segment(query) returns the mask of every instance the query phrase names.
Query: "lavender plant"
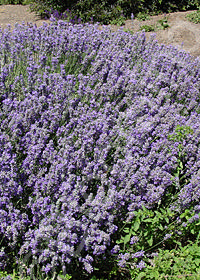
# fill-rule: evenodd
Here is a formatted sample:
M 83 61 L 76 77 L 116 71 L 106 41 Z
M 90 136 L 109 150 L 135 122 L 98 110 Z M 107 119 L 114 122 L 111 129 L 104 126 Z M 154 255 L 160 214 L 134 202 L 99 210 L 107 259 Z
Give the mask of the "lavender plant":
M 76 279 L 90 275 L 99 269 L 109 273 L 112 268 L 113 261 L 122 256 L 121 247 L 117 243 L 121 236 L 124 223 L 134 222 L 134 231 L 140 230 L 140 224 L 135 223 L 136 214 L 145 208 L 152 212 L 160 205 L 167 206 L 179 216 L 184 214 L 187 209 L 191 212 L 199 207 L 200 155 L 200 128 L 199 61 L 194 59 L 188 54 L 173 47 L 159 46 L 154 38 L 146 42 L 144 33 L 132 35 L 123 31 L 112 32 L 109 28 L 104 27 L 101 31 L 96 24 L 75 25 L 60 20 L 38 28 L 34 25 L 17 25 L 12 32 L 8 29 L 0 32 L 0 204 L 0 269 L 6 271 L 18 265 L 30 276 L 40 271 L 42 277 L 56 275 L 62 270 L 64 275 L 72 275 Z M 146 253 L 136 247 L 134 252 L 135 256 L 145 257 Z M 126 254 L 120 266 L 125 266 L 129 258 Z M 152 241 L 147 236 L 145 240 L 151 246 Z

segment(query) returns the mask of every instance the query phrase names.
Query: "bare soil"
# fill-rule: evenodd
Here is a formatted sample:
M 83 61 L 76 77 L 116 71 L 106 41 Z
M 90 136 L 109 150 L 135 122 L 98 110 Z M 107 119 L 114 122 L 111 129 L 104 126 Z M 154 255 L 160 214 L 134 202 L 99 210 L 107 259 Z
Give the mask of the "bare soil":
M 50 20 L 44 20 L 39 17 L 35 12 L 30 12 L 30 10 L 29 5 L 1 5 L 0 8 L 0 28 L 4 29 L 3 30 L 7 28 L 7 27 L 9 23 L 13 29 L 16 23 L 21 24 L 22 24 L 23 21 L 26 24 L 31 22 L 37 25 L 38 27 L 42 25 L 44 21 L 45 22 L 50 23 Z
M 124 29 L 129 29 L 134 32 L 138 32 L 142 26 L 147 25 L 151 25 L 155 27 L 155 31 L 151 32 L 146 32 L 146 37 L 148 41 L 151 35 L 156 33 L 156 38 L 159 44 L 162 44 L 175 46 L 179 49 L 182 49 L 196 57 L 200 57 L 200 23 L 196 24 L 189 21 L 186 17 L 186 15 L 191 13 L 195 11 L 187 11 L 185 12 L 177 12 L 164 15 L 159 15 L 150 17 L 150 20 L 141 21 L 136 19 L 134 20 L 127 20 L 125 23 Z M 169 27 L 163 30 L 161 28 L 161 24 L 157 22 L 160 20 L 164 20 L 166 17 Z M 117 30 L 116 26 L 112 26 L 113 30 Z
M 152 32 L 146 32 L 146 37 L 148 41 L 151 34 L 156 34 L 156 38 L 159 44 L 172 45 L 184 50 L 192 55 L 196 57 L 200 57 L 200 23 L 196 24 L 189 21 L 186 17 L 186 15 L 194 11 L 187 11 L 185 12 L 177 12 L 164 15 L 152 16 L 149 20 L 141 21 L 137 19 L 125 21 L 125 25 L 121 27 L 114 25 L 110 26 L 112 30 L 116 30 L 119 28 L 123 28 L 126 30 L 130 30 L 134 32 L 140 32 L 140 27 L 146 25 L 150 26 L 151 25 L 155 27 L 155 30 Z M 31 22 L 35 24 L 39 27 L 45 22 L 49 24 L 52 21 L 48 20 L 44 20 L 37 16 L 35 12 L 30 12 L 29 6 L 17 5 L 0 5 L 0 28 L 5 29 L 9 23 L 13 29 L 16 23 L 22 24 L 20 23 L 24 22 L 26 24 Z M 161 24 L 158 23 L 159 20 L 165 19 L 166 17 L 169 27 L 163 30 L 158 28 L 161 28 Z

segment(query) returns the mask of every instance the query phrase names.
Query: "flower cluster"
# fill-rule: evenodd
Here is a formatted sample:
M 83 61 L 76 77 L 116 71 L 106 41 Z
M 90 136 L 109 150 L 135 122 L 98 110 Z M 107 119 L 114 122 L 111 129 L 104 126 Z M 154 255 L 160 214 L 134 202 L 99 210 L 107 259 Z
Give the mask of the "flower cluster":
M 17 25 L 12 32 L 8 29 L 0 33 L 0 236 L 2 249 L 0 257 L 1 269 L 9 264 L 11 251 L 28 263 L 37 261 L 46 273 L 57 267 L 66 267 L 66 271 L 75 258 L 91 274 L 95 261 L 105 255 L 112 256 L 116 251 L 116 234 L 122 225 L 123 220 L 133 219 L 133 212 L 143 205 L 150 208 L 155 206 L 169 190 L 178 193 L 178 199 L 171 207 L 178 207 L 179 211 L 191 205 L 199 205 L 200 191 L 200 63 L 189 55 L 172 47 L 160 46 L 153 37 L 147 43 L 144 33 L 132 35 L 121 30 L 113 32 L 107 28 L 99 29 L 97 25 L 75 25 L 59 20 L 49 25 L 44 25 L 38 28 L 33 25 Z M 177 126 L 191 128 L 191 133 L 184 134 L 182 140 L 177 133 Z M 141 270 L 145 263 L 141 262 L 138 266 Z M 139 240 L 131 239 L 132 244 Z

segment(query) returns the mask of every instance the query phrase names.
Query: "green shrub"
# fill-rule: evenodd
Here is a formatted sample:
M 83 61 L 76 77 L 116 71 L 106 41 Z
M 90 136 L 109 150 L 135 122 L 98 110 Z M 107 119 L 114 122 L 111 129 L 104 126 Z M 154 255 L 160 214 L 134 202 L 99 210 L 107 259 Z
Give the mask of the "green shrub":
M 200 23 L 200 10 L 193 12 L 187 15 L 186 16 L 187 19 L 192 22 L 197 24 Z
M 65 0 L 67 1 L 59 0 L 0 0 L 1 4 L 31 4 L 31 11 L 35 11 L 42 17 L 49 16 L 47 11 L 56 10 L 60 13 L 64 13 L 68 8 L 72 17 L 77 17 L 82 19 L 82 22 L 86 22 L 91 21 L 91 17 L 94 22 L 99 22 L 104 24 L 108 24 L 113 23 L 119 18 L 121 18 L 119 25 L 123 24 L 123 20 L 130 19 L 132 13 L 137 17 L 143 20 L 147 18 L 148 14 L 153 15 L 184 10 L 194 9 L 198 9 L 200 6 L 200 0 L 174 0 L 170 1 L 158 0 L 134 0 L 136 1 L 128 0 Z
M 141 32 L 143 30 L 145 30 L 145 32 L 150 32 L 155 30 L 153 26 L 151 25 L 144 25 L 140 27 Z
M 32 6 L 32 10 L 37 12 L 40 16 L 47 16 L 46 10 L 51 12 L 51 9 L 56 10 L 61 13 L 69 9 L 72 17 L 82 18 L 82 22 L 90 22 L 92 18 L 94 22 L 98 22 L 104 24 L 108 24 L 113 23 L 120 18 L 120 23 L 119 25 L 123 24 L 123 20 L 130 19 L 132 13 L 137 17 L 143 20 L 149 16 L 146 14 L 155 15 L 161 13 L 174 12 L 180 10 L 197 9 L 200 5 L 200 0 L 181 0 L 166 1 L 160 0 L 136 0 L 134 1 L 128 0 L 69 0 L 64 1 L 60 0 L 34 0 Z
M 46 11 L 51 11 L 52 9 L 57 11 L 61 13 L 62 12 L 63 12 L 69 8 L 70 9 L 73 4 L 77 2 L 77 0 L 68 1 L 70 0 L 63 1 L 61 0 L 33 0 L 31 4 L 31 11 L 35 11 L 43 18 L 46 16 L 48 16 L 48 12 Z
M 158 279 L 162 280 L 184 279 L 193 280 L 200 279 L 200 244 L 197 242 L 193 244 L 192 243 L 184 247 L 180 247 L 179 249 L 167 250 L 159 250 L 158 255 L 153 257 L 145 269 L 141 272 L 137 270 L 138 273 L 135 279 L 137 280 L 144 279 Z M 132 275 L 136 274 L 136 271 L 132 271 Z
M 200 263 L 200 248 L 197 243 L 199 239 L 200 223 L 199 216 L 197 220 L 197 215 L 188 209 L 183 212 L 180 216 L 174 211 L 172 211 L 168 208 L 160 207 L 156 210 L 149 210 L 143 207 L 144 208 L 134 212 L 135 216 L 131 222 L 125 224 L 123 230 L 123 234 L 117 243 L 121 246 L 121 252 L 123 255 L 128 254 L 132 255 L 136 252 L 142 252 L 149 253 L 143 259 L 143 255 L 130 258 L 125 266 L 130 268 L 132 279 L 165 279 L 164 276 L 169 275 L 194 274 L 200 273 L 199 265 Z M 142 262 L 146 266 L 141 272 L 140 265 Z M 158 254 L 157 258 L 151 258 Z M 175 278 L 166 278 L 170 280 Z M 192 243 L 197 240 L 195 244 Z M 193 279 L 199 279 L 194 277 Z
M 137 15 L 137 19 L 141 21 L 149 20 L 150 18 L 150 16 L 149 15 L 142 12 L 139 12 Z

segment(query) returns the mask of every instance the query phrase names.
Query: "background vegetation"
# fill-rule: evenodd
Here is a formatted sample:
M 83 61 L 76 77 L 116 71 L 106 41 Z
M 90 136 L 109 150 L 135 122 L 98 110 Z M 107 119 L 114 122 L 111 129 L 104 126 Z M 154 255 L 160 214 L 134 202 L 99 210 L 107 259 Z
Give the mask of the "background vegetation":
M 151 15 L 157 15 L 161 13 L 166 13 L 178 11 L 182 11 L 196 9 L 200 8 L 200 0 L 172 0 L 170 1 L 158 0 L 92 0 L 26 0 L 1 0 L 0 4 L 31 4 L 31 10 L 36 12 L 43 18 L 51 16 L 49 13 L 55 11 L 60 14 L 66 14 L 70 18 L 76 19 L 81 18 L 82 22 L 88 22 L 92 20 L 94 22 L 98 22 L 104 24 L 109 24 L 117 21 L 121 21 L 131 18 L 131 15 L 142 17 L 142 15 L 148 14 Z
M 117 19 L 121 20 L 130 19 L 133 13 L 136 17 L 139 13 L 145 14 L 156 15 L 160 13 L 165 13 L 178 11 L 182 11 L 192 9 L 198 9 L 200 2 L 199 0 L 188 0 L 190 1 L 182 0 L 174 0 L 170 1 L 156 0 L 134 0 L 136 1 L 128 0 L 101 0 L 103 1 L 95 0 L 74 0 L 70 1 L 54 0 L 34 0 L 32 6 L 32 10 L 36 11 L 42 16 L 47 16 L 46 11 L 50 11 L 50 8 L 59 12 L 62 13 L 69 9 L 71 16 L 79 18 L 84 22 L 90 21 L 91 19 L 95 22 L 99 22 L 104 24 L 108 24 Z

